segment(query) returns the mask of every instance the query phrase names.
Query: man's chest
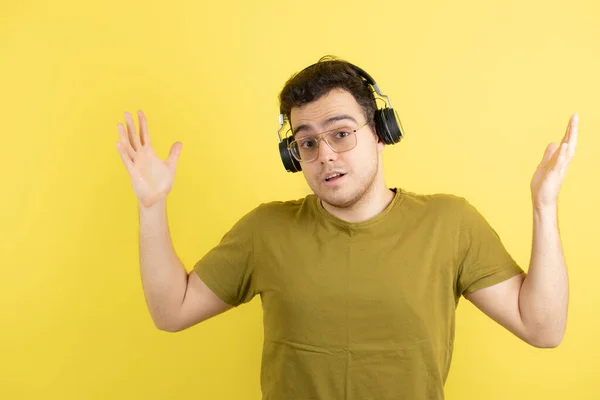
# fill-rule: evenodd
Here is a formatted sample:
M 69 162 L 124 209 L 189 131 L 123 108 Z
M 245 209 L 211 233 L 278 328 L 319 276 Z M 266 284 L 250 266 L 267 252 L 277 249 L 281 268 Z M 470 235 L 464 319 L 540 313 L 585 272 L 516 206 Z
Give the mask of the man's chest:
M 264 248 L 261 253 L 258 278 L 264 313 L 265 332 L 276 339 L 321 344 L 327 346 L 366 346 L 387 341 L 394 346 L 405 340 L 430 336 L 438 321 L 453 310 L 454 267 L 452 254 L 444 254 L 447 250 L 434 246 L 428 241 L 419 243 L 401 235 L 370 241 L 361 241 L 340 237 L 320 241 L 313 238 L 298 237 L 294 243 L 285 248 L 276 246 Z

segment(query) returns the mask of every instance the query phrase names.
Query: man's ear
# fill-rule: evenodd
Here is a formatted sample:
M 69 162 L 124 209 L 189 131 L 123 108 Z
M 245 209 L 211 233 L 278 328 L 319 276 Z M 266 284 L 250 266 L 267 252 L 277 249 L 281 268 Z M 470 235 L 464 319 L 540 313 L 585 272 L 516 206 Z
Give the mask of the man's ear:
M 382 141 L 380 137 L 377 133 L 377 132 L 376 128 L 373 128 L 373 133 L 377 142 L 377 144 L 379 151 L 382 151 L 385 145 L 383 141 Z

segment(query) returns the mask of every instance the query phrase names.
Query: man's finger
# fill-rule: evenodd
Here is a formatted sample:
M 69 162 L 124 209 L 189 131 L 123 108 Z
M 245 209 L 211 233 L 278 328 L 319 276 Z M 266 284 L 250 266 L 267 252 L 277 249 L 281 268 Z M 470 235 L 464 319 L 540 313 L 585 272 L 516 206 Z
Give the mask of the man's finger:
M 561 141 L 561 145 L 563 143 L 567 143 L 569 139 L 571 130 L 572 120 L 572 116 L 569 120 L 565 133 Z
M 568 154 L 568 146 L 570 146 L 566 143 L 561 143 L 560 147 L 559 148 L 556 153 L 557 157 L 556 161 L 552 167 L 552 169 L 560 172 L 563 168 L 566 163 L 569 159 Z
M 126 112 L 125 113 L 125 118 L 127 127 L 128 135 L 130 139 L 130 142 L 134 150 L 138 151 L 141 147 L 140 139 L 136 132 L 135 125 L 132 117 L 130 113 Z
M 135 151 L 132 147 L 129 138 L 127 134 L 126 129 L 123 125 L 119 123 L 118 128 L 119 136 L 121 140 L 121 146 L 122 148 L 133 162 L 135 155 Z
M 572 118 L 571 131 L 570 130 L 569 141 L 569 157 L 573 157 L 577 143 L 578 139 L 578 129 L 579 117 L 577 113 L 575 113 Z
M 150 145 L 151 143 L 148 129 L 147 120 L 143 111 L 139 110 L 138 111 L 138 117 L 140 129 L 140 133 L 141 141 L 142 145 Z
M 569 143 L 571 139 L 574 129 L 577 129 L 578 121 L 578 114 L 576 113 L 572 115 L 571 115 L 565 134 L 561 143 Z
M 172 146 L 169 153 L 168 157 L 165 163 L 173 168 L 176 168 L 177 164 L 182 148 L 182 143 L 180 142 L 175 142 Z
M 546 167 L 551 161 L 553 159 L 556 152 L 556 148 L 559 146 L 554 142 L 549 144 L 546 148 L 542 161 L 540 162 L 540 166 L 542 167 Z
M 133 170 L 134 166 L 132 161 L 128 155 L 124 147 L 125 147 L 122 142 L 117 142 L 116 145 L 119 154 L 121 158 L 123 163 L 130 174 Z

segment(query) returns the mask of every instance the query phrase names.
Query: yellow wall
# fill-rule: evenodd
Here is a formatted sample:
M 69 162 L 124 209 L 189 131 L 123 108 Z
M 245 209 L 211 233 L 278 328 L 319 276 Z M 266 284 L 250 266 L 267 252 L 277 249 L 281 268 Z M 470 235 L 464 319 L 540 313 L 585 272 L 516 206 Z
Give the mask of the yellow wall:
M 146 310 L 139 278 L 136 202 L 114 144 L 124 111 L 145 110 L 156 150 L 165 157 L 173 141 L 183 141 L 183 149 L 168 210 L 176 250 L 188 268 L 218 241 L 235 220 L 260 202 L 301 197 L 310 191 L 300 174 L 286 174 L 278 157 L 276 137 L 279 90 L 290 75 L 328 53 L 346 58 L 370 72 L 393 101 L 407 132 L 406 140 L 384 152 L 387 184 L 423 193 L 448 192 L 467 197 L 482 211 L 502 237 L 511 254 L 527 269 L 532 229 L 529 182 L 548 142 L 561 139 L 571 112 L 580 112 L 580 143 L 560 196 L 560 225 L 571 278 L 571 305 L 566 339 L 558 349 L 540 351 L 521 342 L 465 301 L 460 302 L 455 356 L 446 389 L 448 399 L 595 399 L 600 397 L 599 255 L 598 162 L 600 143 L 600 7 L 596 1 L 396 1 L 392 2 L 332 1 L 195 2 L 123 1 L 86 2 L 62 0 L 43 2 L 4 0 L 0 6 L 0 166 L 2 186 L 0 209 L 0 393 L 1 399 L 258 399 L 262 330 L 260 299 L 179 334 L 156 331 Z

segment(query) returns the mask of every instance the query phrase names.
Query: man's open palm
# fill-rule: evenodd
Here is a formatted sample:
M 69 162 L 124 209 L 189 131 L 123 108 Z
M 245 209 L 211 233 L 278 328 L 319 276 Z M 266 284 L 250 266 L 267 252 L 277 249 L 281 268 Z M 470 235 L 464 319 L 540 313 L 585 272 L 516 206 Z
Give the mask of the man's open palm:
M 151 145 L 146 118 L 142 111 L 138 111 L 138 115 L 140 131 L 139 136 L 136 131 L 133 119 L 130 113 L 125 113 L 126 127 L 119 122 L 118 129 L 120 140 L 116 145 L 122 160 L 131 178 L 132 186 L 137 197 L 142 206 L 149 207 L 164 199 L 172 188 L 178 159 L 183 145 L 179 142 L 173 143 L 168 158 L 164 161 L 159 158 Z
M 578 114 L 573 114 L 570 119 L 565 133 L 560 144 L 554 143 L 550 143 L 546 148 L 543 158 L 535 172 L 531 182 L 532 199 L 536 209 L 550 208 L 555 209 L 557 205 L 559 192 L 561 187 L 570 163 L 574 155 L 578 139 L 578 126 L 579 118 Z

